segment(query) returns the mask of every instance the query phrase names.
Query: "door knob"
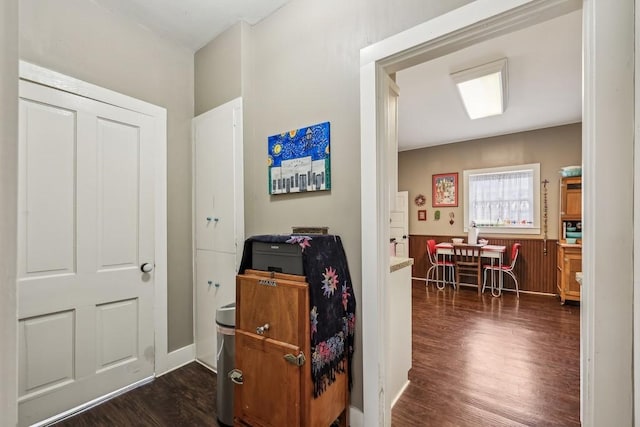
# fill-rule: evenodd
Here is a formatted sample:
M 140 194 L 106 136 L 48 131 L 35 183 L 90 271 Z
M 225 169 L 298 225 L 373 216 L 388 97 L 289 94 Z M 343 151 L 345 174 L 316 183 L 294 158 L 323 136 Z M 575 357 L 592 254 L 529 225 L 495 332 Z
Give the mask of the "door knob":
M 140 270 L 144 273 L 149 273 L 153 270 L 154 266 L 153 264 L 149 263 L 143 263 L 140 268 Z

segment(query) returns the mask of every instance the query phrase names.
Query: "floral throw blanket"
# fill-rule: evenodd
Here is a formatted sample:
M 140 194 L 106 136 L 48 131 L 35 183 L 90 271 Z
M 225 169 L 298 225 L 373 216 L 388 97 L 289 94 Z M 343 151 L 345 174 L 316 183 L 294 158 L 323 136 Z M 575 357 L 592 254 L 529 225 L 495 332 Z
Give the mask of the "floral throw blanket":
M 335 379 L 336 373 L 344 372 L 344 356 L 347 356 L 349 380 L 349 388 L 352 384 L 351 365 L 354 348 L 355 315 L 356 303 L 346 257 L 340 237 L 335 235 L 262 235 L 248 238 L 245 242 L 242 260 L 239 272 L 243 273 L 252 266 L 252 242 L 260 242 L 298 245 L 302 248 L 303 271 L 309 286 L 310 308 L 309 316 L 311 336 L 311 370 L 314 387 L 314 396 L 318 397 Z

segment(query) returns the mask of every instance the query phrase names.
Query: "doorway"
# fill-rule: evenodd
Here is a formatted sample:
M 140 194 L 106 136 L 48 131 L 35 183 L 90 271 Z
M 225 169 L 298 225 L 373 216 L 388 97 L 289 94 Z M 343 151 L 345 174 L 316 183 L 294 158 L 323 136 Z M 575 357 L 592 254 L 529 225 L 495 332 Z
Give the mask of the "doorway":
M 627 179 L 633 179 L 633 135 L 620 131 L 619 125 L 631 129 L 633 122 L 633 65 L 625 61 L 633 51 L 633 5 L 619 5 L 613 10 L 601 0 L 584 4 L 584 111 L 583 158 L 584 170 L 592 172 L 585 177 L 584 214 L 586 223 L 592 222 L 583 237 L 589 244 L 584 255 L 584 270 L 581 361 L 582 421 L 586 426 L 616 419 L 617 424 L 628 424 L 632 421 L 633 407 L 629 399 L 618 399 L 605 391 L 609 385 L 623 396 L 632 396 L 632 305 L 628 298 L 607 299 L 596 306 L 593 301 L 603 290 L 590 285 L 598 279 L 609 282 L 615 277 L 618 290 L 629 296 L 633 285 L 632 259 L 628 257 L 616 268 L 600 265 L 595 269 L 597 255 L 606 255 L 606 243 L 603 247 L 606 230 L 615 233 L 631 229 L 633 222 L 630 216 L 614 224 L 604 220 L 614 219 L 597 207 L 627 196 L 630 202 L 622 204 L 624 212 L 632 212 L 633 190 L 619 188 L 606 177 L 607 170 L 616 170 Z M 377 94 L 384 90 L 383 77 L 401 69 L 470 45 L 475 41 L 485 39 L 536 23 L 580 7 L 582 2 L 568 1 L 507 1 L 499 5 L 489 2 L 477 1 L 362 50 L 361 55 L 361 142 L 362 182 L 387 182 L 389 172 L 385 160 L 384 111 L 378 103 Z M 366 425 L 389 425 L 389 408 L 384 408 L 384 388 L 381 379 L 384 375 L 386 361 L 381 350 L 383 324 L 385 317 L 383 300 L 388 279 L 388 259 L 385 255 L 389 209 L 388 197 L 380 186 L 362 190 L 363 324 L 364 413 Z M 595 141 L 605 130 L 616 135 L 616 150 L 606 149 Z M 612 113 L 596 102 L 597 96 L 614 96 L 619 107 Z M 631 253 L 634 238 L 628 233 L 623 238 L 623 246 Z M 598 347 L 598 359 L 594 358 L 595 344 L 605 340 L 612 348 Z M 599 314 L 608 315 L 606 325 L 599 321 L 596 329 L 594 320 Z M 615 55 L 605 58 L 601 54 L 603 46 Z M 607 32 L 617 34 L 613 39 L 601 37 Z M 615 339 L 604 339 L 615 330 Z M 615 189 L 613 194 L 605 187 L 607 183 Z M 598 156 L 598 170 L 594 163 Z M 611 375 L 617 382 L 607 378 Z
M 559 227 L 559 170 L 562 166 L 581 163 L 581 98 L 582 10 L 577 10 L 396 72 L 395 76 L 402 95 L 399 99 L 399 122 L 400 146 L 406 150 L 398 154 L 399 189 L 408 190 L 411 195 L 426 194 L 428 202 L 422 207 L 411 206 L 411 245 L 414 271 L 413 293 L 413 332 L 414 346 L 411 382 L 399 405 L 392 410 L 392 424 L 407 412 L 407 402 L 417 403 L 414 415 L 456 403 L 457 411 L 433 411 L 443 416 L 439 421 L 465 425 L 461 420 L 481 401 L 484 416 L 497 413 L 521 416 L 539 424 L 539 411 L 526 412 L 526 408 L 544 407 L 550 424 L 554 424 L 553 416 L 562 410 L 567 426 L 578 419 L 580 410 L 579 351 L 579 308 L 561 305 L 551 294 L 558 294 L 556 259 L 562 259 L 556 240 L 562 237 Z M 495 299 L 485 293 L 481 298 L 464 298 L 476 290 L 462 286 L 463 292 L 437 292 L 433 284 L 425 286 L 425 274 L 430 265 L 425 253 L 426 240 L 433 239 L 440 242 L 467 235 L 465 215 L 467 180 L 463 179 L 469 169 L 503 166 L 533 162 L 539 165 L 541 180 L 550 180 L 547 204 L 548 218 L 530 235 L 507 234 L 498 228 L 482 228 L 480 235 L 494 245 L 505 245 L 509 250 L 516 241 L 522 244 L 516 274 L 520 283 L 520 298 L 510 291 Z M 506 57 L 509 64 L 509 95 L 505 115 L 471 121 L 465 114 L 448 72 L 462 68 L 461 64 L 481 64 L 499 56 Z M 459 202 L 454 207 L 432 208 L 430 189 L 433 174 L 454 172 L 459 174 Z M 525 371 L 532 382 L 539 381 L 538 390 L 551 385 L 563 388 L 562 399 L 550 399 L 552 389 L 508 408 L 511 399 L 475 400 L 473 384 L 483 384 L 477 389 L 484 396 L 516 396 L 520 390 L 517 386 Z M 546 343 L 555 343 L 545 353 L 540 345 L 536 362 L 524 369 L 530 353 L 529 342 L 514 344 L 513 338 L 527 336 L 533 341 L 536 334 L 546 334 Z M 556 321 L 546 325 L 528 321 L 509 329 L 509 313 L 535 319 L 530 313 L 536 307 L 544 307 Z M 489 332 L 496 348 L 526 349 L 521 355 L 509 354 L 499 364 L 487 362 L 503 351 L 486 348 Z M 531 376 L 547 354 L 554 354 L 564 367 L 550 375 L 551 367 Z M 485 348 L 489 354 L 478 358 L 464 358 L 457 350 L 447 355 L 443 348 L 467 349 L 477 355 Z M 473 315 L 460 324 L 457 316 L 475 304 Z M 560 324 L 568 327 L 562 331 L 571 339 L 556 342 Z M 431 214 L 422 222 L 415 216 L 419 208 Z M 502 378 L 497 392 L 491 385 L 496 376 Z M 505 286 L 513 290 L 514 282 L 505 274 Z M 454 395 L 449 394 L 452 377 L 457 379 Z M 577 196 L 577 217 L 581 214 L 581 196 Z M 542 184 L 534 190 L 543 202 Z M 442 218 L 436 221 L 433 212 L 441 208 Z M 535 397 L 547 394 L 546 403 L 538 402 Z M 579 285 L 567 271 L 568 283 Z M 480 380 L 469 373 L 488 375 Z M 575 270 L 581 272 L 579 254 Z M 518 376 L 510 377 L 507 372 L 518 371 Z M 511 255 L 508 249 L 504 258 L 507 263 Z M 547 294 L 536 297 L 525 292 Z M 411 121 L 418 116 L 419 127 Z M 532 109 L 529 114 L 519 114 L 526 109 Z M 516 360 L 523 365 L 514 370 Z M 423 394 L 431 398 L 415 400 Z M 527 124 L 518 121 L 519 117 L 527 119 Z M 451 144 L 428 144 L 447 141 Z M 559 351 L 571 349 L 561 356 Z M 557 87 L 565 88 L 558 94 Z

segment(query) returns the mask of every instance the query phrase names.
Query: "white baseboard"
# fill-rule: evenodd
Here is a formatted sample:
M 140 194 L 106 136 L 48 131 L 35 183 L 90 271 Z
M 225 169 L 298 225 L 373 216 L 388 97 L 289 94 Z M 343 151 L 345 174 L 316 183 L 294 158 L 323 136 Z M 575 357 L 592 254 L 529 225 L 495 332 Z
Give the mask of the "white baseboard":
M 156 372 L 156 377 L 163 375 L 181 367 L 195 360 L 195 346 L 196 345 L 192 344 L 173 351 L 167 354 L 167 357 L 165 369 L 161 372 Z
M 106 401 L 153 381 L 153 377 L 149 377 L 95 399 L 59 414 L 53 416 L 34 425 L 35 426 L 45 426 L 77 414 L 92 408 Z M 162 372 L 156 372 L 155 377 L 158 377 L 181 367 L 195 360 L 195 345 L 192 344 L 179 349 L 172 352 L 167 355 L 167 369 Z
M 397 402 L 401 397 L 404 392 L 409 385 L 410 381 L 407 380 L 400 390 L 391 403 L 390 407 L 393 408 Z
M 198 359 L 195 359 L 195 362 L 199 364 L 205 368 L 211 371 L 212 372 L 217 374 L 217 368 L 214 368 L 205 363 Z
M 41 427 L 48 426 L 93 408 L 109 400 L 126 393 L 134 389 L 152 382 L 154 378 L 153 376 L 146 378 L 97 398 L 44 420 L 34 424 L 30 427 Z
M 359 409 L 353 406 L 350 406 L 349 418 L 350 426 L 351 427 L 364 427 L 364 413 Z

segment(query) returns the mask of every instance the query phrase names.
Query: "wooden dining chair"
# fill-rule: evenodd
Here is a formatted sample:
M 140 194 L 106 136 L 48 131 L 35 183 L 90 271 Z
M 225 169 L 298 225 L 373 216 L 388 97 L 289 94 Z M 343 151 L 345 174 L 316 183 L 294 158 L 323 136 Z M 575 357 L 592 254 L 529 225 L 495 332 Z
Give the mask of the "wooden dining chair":
M 481 255 L 481 246 L 477 245 L 461 244 L 454 244 L 453 247 L 456 282 L 459 290 L 461 276 L 471 276 L 476 278 L 476 283 L 478 287 L 478 294 L 480 295 L 482 291 L 482 285 L 481 276 L 482 272 Z

